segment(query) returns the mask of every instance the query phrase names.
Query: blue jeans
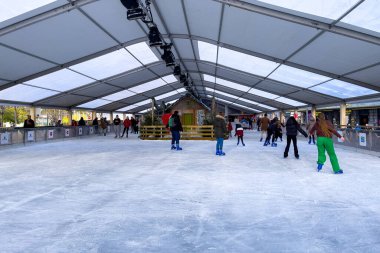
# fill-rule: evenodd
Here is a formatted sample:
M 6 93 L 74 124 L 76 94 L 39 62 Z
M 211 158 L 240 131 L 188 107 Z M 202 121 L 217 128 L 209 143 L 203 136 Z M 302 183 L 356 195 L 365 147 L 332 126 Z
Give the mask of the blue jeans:
M 217 139 L 216 148 L 217 152 L 219 149 L 221 151 L 223 147 L 223 144 L 224 138 L 217 138 L 216 141 Z
M 172 135 L 172 140 L 171 144 L 174 145 L 174 143 L 178 144 L 179 145 L 180 136 L 180 132 L 178 131 L 171 131 Z

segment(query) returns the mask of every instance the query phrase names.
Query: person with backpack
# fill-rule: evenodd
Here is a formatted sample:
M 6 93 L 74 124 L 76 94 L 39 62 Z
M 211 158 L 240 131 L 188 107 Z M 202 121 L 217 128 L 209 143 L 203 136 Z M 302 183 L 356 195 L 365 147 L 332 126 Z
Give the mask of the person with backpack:
M 179 115 L 178 116 L 178 111 L 174 111 L 174 112 L 170 118 L 168 124 L 169 127 L 172 134 L 171 149 L 174 150 L 181 150 L 183 149 L 179 146 L 180 134 L 183 130 Z
M 286 124 L 287 144 L 284 153 L 284 158 L 287 158 L 290 146 L 290 143 L 293 142 L 294 152 L 295 157 L 299 160 L 299 156 L 297 144 L 297 136 L 298 132 L 299 132 L 307 138 L 308 135 L 307 134 L 300 126 L 296 120 L 292 115 L 287 121 Z
M 319 113 L 318 117 L 316 122 L 309 132 L 311 134 L 317 133 L 317 144 L 318 152 L 317 169 L 318 173 L 322 168 L 326 160 L 325 152 L 327 151 L 335 174 L 341 174 L 344 172 L 340 168 L 338 160 L 334 149 L 332 137 L 333 133 L 335 135 L 343 141 L 345 140 L 334 128 L 331 122 L 326 119 L 324 113 Z

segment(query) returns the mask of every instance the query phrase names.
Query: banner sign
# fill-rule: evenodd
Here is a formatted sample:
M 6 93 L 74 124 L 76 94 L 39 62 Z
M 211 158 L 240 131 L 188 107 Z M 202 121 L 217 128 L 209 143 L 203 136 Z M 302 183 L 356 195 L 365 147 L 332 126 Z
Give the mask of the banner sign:
M 367 146 L 366 141 L 366 133 L 359 133 L 359 142 L 360 146 Z
M 54 130 L 48 130 L 48 139 L 53 139 L 54 137 Z
M 83 133 L 83 128 L 81 127 L 77 130 L 79 130 L 79 133 L 77 134 L 82 135 Z
M 65 137 L 69 137 L 70 135 L 70 129 L 65 129 Z
M 93 134 L 94 133 L 94 129 L 95 128 L 91 127 L 89 129 L 90 134 Z
M 10 134 L 8 132 L 4 132 L 6 133 L 3 133 L 0 135 L 1 139 L 1 145 L 8 144 L 9 144 L 10 138 Z
M 34 135 L 35 137 L 34 131 L 27 131 L 27 141 L 34 141 Z

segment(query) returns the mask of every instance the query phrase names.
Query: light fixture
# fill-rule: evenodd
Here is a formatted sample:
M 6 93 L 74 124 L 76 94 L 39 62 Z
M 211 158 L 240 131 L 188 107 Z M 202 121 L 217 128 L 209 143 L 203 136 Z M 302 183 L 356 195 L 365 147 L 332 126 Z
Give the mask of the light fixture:
M 162 46 L 163 44 L 160 33 L 156 25 L 153 25 L 149 27 L 149 36 L 148 34 L 149 42 L 149 46 L 151 47 L 155 47 Z
M 165 61 L 167 67 L 176 65 L 175 64 L 175 59 L 174 55 L 171 51 L 170 49 L 172 44 L 170 43 L 171 44 L 166 44 L 161 46 L 160 48 L 164 50 L 164 54 L 160 57 Z
M 140 5 L 138 0 L 121 0 L 121 2 L 126 9 L 127 7 L 127 19 L 130 20 L 142 19 L 145 18 L 146 15 L 143 9 Z
M 174 68 L 173 75 L 177 76 L 181 75 L 181 69 L 180 65 L 176 65 Z

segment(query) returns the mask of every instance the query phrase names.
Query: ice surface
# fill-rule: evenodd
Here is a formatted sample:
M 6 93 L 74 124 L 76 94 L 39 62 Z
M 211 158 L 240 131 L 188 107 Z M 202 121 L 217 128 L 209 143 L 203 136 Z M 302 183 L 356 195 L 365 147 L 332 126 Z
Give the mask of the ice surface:
M 0 252 L 174 252 L 332 252 L 380 252 L 380 174 L 379 157 L 336 148 L 338 157 L 345 174 L 333 175 L 329 161 L 320 173 L 316 172 L 316 146 L 307 144 L 304 137 L 299 137 L 300 160 L 294 159 L 292 147 L 287 159 L 282 158 L 285 142 L 279 142 L 278 147 L 264 147 L 258 140 L 257 132 L 245 131 L 245 147 L 236 146 L 236 138 L 224 142 L 225 157 L 214 156 L 215 141 L 180 141 L 184 151 L 170 151 L 170 141 L 142 141 L 131 135 L 129 139 L 114 139 L 113 135 L 54 142 L 0 150 Z

